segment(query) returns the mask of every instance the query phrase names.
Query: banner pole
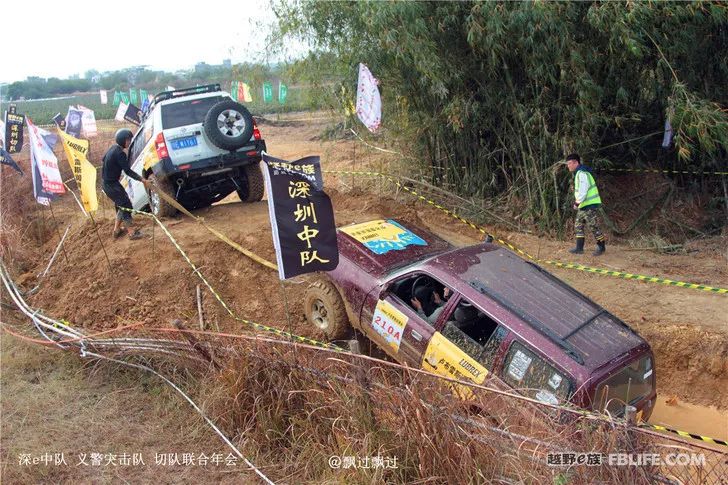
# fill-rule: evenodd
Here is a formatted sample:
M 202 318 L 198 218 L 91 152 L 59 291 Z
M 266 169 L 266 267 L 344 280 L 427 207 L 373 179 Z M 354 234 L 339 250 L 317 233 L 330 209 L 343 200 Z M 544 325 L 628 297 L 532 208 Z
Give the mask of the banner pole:
M 60 232 L 58 228 L 58 223 L 55 217 L 51 202 L 49 202 L 49 206 L 51 214 L 56 231 L 60 241 L 61 237 Z M 66 252 L 65 248 L 63 245 L 62 249 L 64 256 L 64 258 L 67 264 L 69 263 L 69 259 Z
M 99 233 L 97 224 L 96 223 L 91 212 L 89 210 L 88 215 L 92 222 L 96 234 L 103 251 L 109 268 L 109 272 L 112 273 L 112 269 L 110 261 Z
M 44 204 L 41 204 L 41 224 L 37 225 L 38 231 L 38 245 L 42 245 L 44 237 L 45 237 L 46 229 L 45 207 Z
M 291 321 L 290 313 L 288 303 L 287 294 L 285 286 L 283 280 L 279 279 L 279 283 L 283 299 L 284 304 L 284 308 L 286 316 L 289 338 L 293 344 L 293 331 Z M 298 363 L 296 346 L 294 344 L 293 351 L 295 359 Z
M 152 226 L 152 251 L 153 259 L 155 256 L 155 228 L 156 224 L 153 223 Z
M 357 172 L 356 171 L 356 143 L 354 143 L 353 146 L 353 153 L 352 172 Z M 352 173 L 351 177 L 352 185 L 352 191 L 355 187 L 355 177 L 354 173 Z

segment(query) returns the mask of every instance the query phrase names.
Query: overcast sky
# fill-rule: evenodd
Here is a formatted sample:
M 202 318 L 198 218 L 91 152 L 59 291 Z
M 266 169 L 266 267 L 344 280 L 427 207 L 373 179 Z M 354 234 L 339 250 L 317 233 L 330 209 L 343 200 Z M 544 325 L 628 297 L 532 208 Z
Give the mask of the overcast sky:
M 88 70 L 108 71 L 139 65 L 149 65 L 151 69 L 170 71 L 192 68 L 199 61 L 220 65 L 223 59 L 231 58 L 234 63 L 248 60 L 265 61 L 265 37 L 268 25 L 276 20 L 268 0 L 245 0 L 234 2 L 205 1 L 185 3 L 166 0 L 108 0 L 67 2 L 46 0 L 19 0 L 3 7 L 0 51 L 4 60 L 0 66 L 0 82 L 11 82 L 25 79 L 29 76 L 65 78 L 75 74 L 83 75 Z

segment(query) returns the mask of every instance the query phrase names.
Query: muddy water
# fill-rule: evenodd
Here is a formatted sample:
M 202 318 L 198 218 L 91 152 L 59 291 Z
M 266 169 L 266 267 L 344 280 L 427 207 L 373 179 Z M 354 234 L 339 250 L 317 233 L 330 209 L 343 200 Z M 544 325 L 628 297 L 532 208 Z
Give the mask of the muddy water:
M 728 411 L 722 411 L 713 407 L 701 406 L 679 401 L 674 404 L 666 404 L 666 399 L 658 397 L 656 406 L 649 421 L 650 424 L 663 425 L 675 429 L 714 438 L 728 441 Z

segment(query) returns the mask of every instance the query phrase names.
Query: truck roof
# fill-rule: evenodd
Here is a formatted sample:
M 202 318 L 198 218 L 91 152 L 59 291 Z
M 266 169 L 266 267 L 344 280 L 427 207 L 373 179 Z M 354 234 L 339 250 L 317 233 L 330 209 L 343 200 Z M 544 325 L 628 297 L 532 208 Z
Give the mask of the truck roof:
M 563 349 L 576 362 L 593 370 L 622 355 L 647 343 L 638 334 L 623 322 L 569 285 L 537 265 L 521 258 L 507 249 L 486 243 L 448 251 L 424 262 L 423 268 L 428 268 L 439 278 L 447 274 L 455 289 L 474 302 L 482 301 L 477 295 L 484 295 L 526 323 L 537 335 L 521 335 L 527 340 L 532 341 L 536 338 L 545 338 Z

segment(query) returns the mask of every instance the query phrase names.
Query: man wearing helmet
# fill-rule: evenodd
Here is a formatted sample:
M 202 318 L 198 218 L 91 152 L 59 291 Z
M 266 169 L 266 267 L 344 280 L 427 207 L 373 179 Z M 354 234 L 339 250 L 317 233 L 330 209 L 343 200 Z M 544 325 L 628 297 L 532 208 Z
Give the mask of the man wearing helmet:
M 113 234 L 114 239 L 128 233 L 130 239 L 138 239 L 142 237 L 138 229 L 131 233 L 130 228 L 132 224 L 131 202 L 125 190 L 120 181 L 122 170 L 129 177 L 144 184 L 147 189 L 149 185 L 149 181 L 131 170 L 129 161 L 124 149 L 128 148 L 134 135 L 127 129 L 119 129 L 115 137 L 116 144 L 109 149 L 104 156 L 102 169 L 103 191 L 114 203 L 117 211 Z

